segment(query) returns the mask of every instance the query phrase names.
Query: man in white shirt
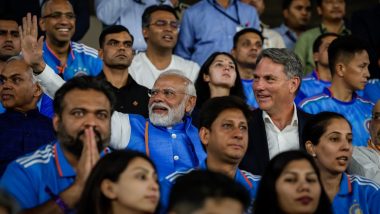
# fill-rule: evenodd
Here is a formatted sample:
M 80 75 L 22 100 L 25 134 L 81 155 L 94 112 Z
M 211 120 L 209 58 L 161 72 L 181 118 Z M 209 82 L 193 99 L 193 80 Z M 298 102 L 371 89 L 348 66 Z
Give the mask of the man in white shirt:
M 151 89 L 155 81 L 160 74 L 169 70 L 181 70 L 185 76 L 194 82 L 196 80 L 199 70 L 199 65 L 194 62 L 187 60 L 173 54 L 172 53 L 177 42 L 179 29 L 179 21 L 175 11 L 172 7 L 165 5 L 156 5 L 147 8 L 144 12 L 142 18 L 142 31 L 147 44 L 147 50 L 136 55 L 133 60 L 129 70 L 130 75 L 135 79 L 137 83 Z
M 302 148 L 300 139 L 303 126 L 307 119 L 310 115 L 295 107 L 294 100 L 300 86 L 302 75 L 302 65 L 298 57 L 291 51 L 287 49 L 270 48 L 262 51 L 257 59 L 256 68 L 254 72 L 254 81 L 253 88 L 256 100 L 260 108 L 253 111 L 252 117 L 249 123 L 249 144 L 247 152 L 241 164 L 241 168 L 257 175 L 261 175 L 270 159 L 280 152 Z

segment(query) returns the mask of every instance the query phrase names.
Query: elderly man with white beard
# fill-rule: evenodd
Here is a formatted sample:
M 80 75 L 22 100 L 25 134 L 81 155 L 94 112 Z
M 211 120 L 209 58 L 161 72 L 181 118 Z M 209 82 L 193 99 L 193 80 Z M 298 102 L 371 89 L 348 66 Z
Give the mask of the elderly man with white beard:
M 159 181 L 164 180 L 166 176 L 175 172 L 184 172 L 190 169 L 198 167 L 201 162 L 206 158 L 206 154 L 202 147 L 198 134 L 197 128 L 192 125 L 190 114 L 194 107 L 196 102 L 196 91 L 193 83 L 179 71 L 171 70 L 161 74 L 155 82 L 153 88 L 149 90 L 149 118 L 147 119 L 140 115 L 115 112 L 111 119 L 111 138 L 110 147 L 113 149 L 128 149 L 142 152 L 148 155 L 156 165 L 158 174 Z M 55 92 L 63 82 L 61 78 L 47 65 L 46 65 L 43 71 L 38 72 L 37 79 L 48 95 L 53 97 Z
M 111 124 L 111 138 L 110 147 L 113 149 L 129 149 L 139 151 L 148 155 L 156 165 L 158 174 L 158 179 L 161 183 L 166 176 L 175 172 L 184 172 L 188 170 L 199 166 L 202 161 L 206 158 L 206 154 L 202 147 L 198 134 L 197 128 L 193 126 L 189 114 L 194 108 L 196 101 L 196 93 L 194 85 L 181 71 L 171 71 L 163 72 L 156 80 L 153 87 L 149 92 L 150 97 L 148 106 L 149 108 L 149 119 L 145 119 L 143 116 L 116 112 L 113 114 Z M 44 61 L 42 55 L 42 39 L 37 40 L 36 25 L 36 16 L 31 22 L 31 17 L 29 16 L 23 27 L 26 29 L 22 35 L 22 51 L 25 57 L 26 63 L 33 68 L 33 72 L 46 94 L 53 98 L 55 93 L 64 82 Z

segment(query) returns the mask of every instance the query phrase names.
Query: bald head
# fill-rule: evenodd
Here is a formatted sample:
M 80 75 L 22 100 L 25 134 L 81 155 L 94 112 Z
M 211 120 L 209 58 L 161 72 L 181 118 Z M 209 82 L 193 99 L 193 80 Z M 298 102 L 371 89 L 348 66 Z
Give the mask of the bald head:
M 33 109 L 37 108 L 37 102 L 42 93 L 42 91 L 35 80 L 32 74 L 32 70 L 21 57 L 11 57 L 7 62 L 4 68 L 0 72 L 0 99 L 5 109 L 11 109 L 16 110 L 22 112 L 26 112 Z

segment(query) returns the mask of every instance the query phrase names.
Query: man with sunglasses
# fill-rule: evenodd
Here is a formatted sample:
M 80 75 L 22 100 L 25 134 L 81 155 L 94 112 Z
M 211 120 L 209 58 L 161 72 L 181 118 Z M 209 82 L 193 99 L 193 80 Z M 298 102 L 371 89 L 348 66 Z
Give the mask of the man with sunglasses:
M 176 13 L 174 9 L 167 5 L 155 5 L 147 8 L 142 15 L 142 32 L 147 44 L 146 52 L 138 53 L 134 58 L 130 67 L 130 71 L 129 72 L 138 84 L 142 85 L 148 88 L 152 88 L 153 85 L 158 76 L 162 73 L 169 70 L 178 70 L 182 71 L 184 75 L 194 82 L 197 77 L 199 70 L 199 65 L 194 62 L 187 60 L 173 54 L 173 49 L 177 43 L 179 28 L 179 21 Z

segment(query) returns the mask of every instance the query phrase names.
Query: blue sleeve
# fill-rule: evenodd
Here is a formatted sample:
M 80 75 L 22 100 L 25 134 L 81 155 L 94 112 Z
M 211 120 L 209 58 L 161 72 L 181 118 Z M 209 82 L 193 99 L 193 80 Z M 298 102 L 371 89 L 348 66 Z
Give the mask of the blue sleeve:
M 103 67 L 103 63 L 101 59 L 99 58 L 94 58 L 93 60 L 92 67 L 90 73 L 91 71 L 91 76 L 96 76 L 101 72 Z
M 175 54 L 184 58 L 190 60 L 195 48 L 195 41 L 194 43 L 195 37 L 194 32 L 192 24 L 195 20 L 191 18 L 191 13 L 188 12 L 190 11 L 185 11 L 183 16 L 181 25 L 177 44 L 175 50 Z
M 38 193 L 34 191 L 34 187 L 36 182 L 33 182 L 33 179 L 28 173 L 21 165 L 14 161 L 7 168 L 0 182 L 0 186 L 8 192 L 18 201 L 20 205 L 23 209 L 28 208 L 32 208 L 38 205 Z

